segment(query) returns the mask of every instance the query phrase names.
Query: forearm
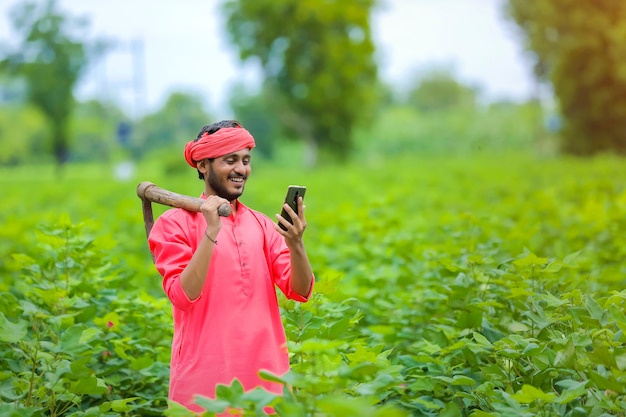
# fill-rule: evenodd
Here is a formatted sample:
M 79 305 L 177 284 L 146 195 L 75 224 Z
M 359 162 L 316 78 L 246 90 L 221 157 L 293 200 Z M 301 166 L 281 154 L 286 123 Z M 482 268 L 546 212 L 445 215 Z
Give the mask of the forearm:
M 292 290 L 304 297 L 308 295 L 312 284 L 313 274 L 311 266 L 303 243 L 301 243 L 290 249 L 291 274 L 290 281 Z
M 214 243 L 206 236 L 203 236 L 197 249 L 190 261 L 183 271 L 180 277 L 181 286 L 190 300 L 195 300 L 201 295 L 206 279 L 214 247 Z

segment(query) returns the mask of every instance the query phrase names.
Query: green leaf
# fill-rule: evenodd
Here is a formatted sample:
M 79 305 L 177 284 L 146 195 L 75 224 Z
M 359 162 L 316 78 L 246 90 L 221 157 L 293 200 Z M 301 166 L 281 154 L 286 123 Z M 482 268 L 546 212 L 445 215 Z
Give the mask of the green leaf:
M 168 407 L 164 411 L 164 415 L 170 417 L 197 417 L 197 413 L 191 411 L 187 408 L 181 404 L 171 400 L 168 400 Z M 224 410 L 223 407 L 219 412 Z
M 129 406 L 129 403 L 139 399 L 139 397 L 132 397 L 128 398 L 111 401 L 111 409 L 116 412 L 127 412 L 132 410 L 132 407 Z
M 532 342 L 527 344 L 522 352 L 523 355 L 533 355 L 541 352 L 542 348 L 537 344 Z
M 327 352 L 332 350 L 345 344 L 346 342 L 342 340 L 335 340 L 313 339 L 306 339 L 303 343 L 299 344 L 290 344 L 290 351 L 294 352 Z
M 207 411 L 213 413 L 222 413 L 231 405 L 229 401 L 221 399 L 216 399 L 214 400 L 203 396 L 197 395 L 194 399 L 195 404 L 196 404 L 203 408 Z
M 485 338 L 482 334 L 475 332 L 472 333 L 474 339 L 478 344 L 488 346 L 493 346 L 486 337 Z
M 473 410 L 469 416 L 470 417 L 499 417 L 499 414 L 495 414 L 486 412 L 481 410 Z
M 276 375 L 266 370 L 260 370 L 258 374 L 262 379 L 267 381 L 276 382 L 287 386 L 295 384 L 296 377 L 294 372 L 290 371 L 285 374 L 281 376 Z
M 586 306 L 589 312 L 591 317 L 599 321 L 602 325 L 606 325 L 606 311 L 595 301 L 591 295 L 587 295 L 585 298 Z
M 35 407 L 25 407 L 21 406 L 19 407 L 13 404 L 0 404 L 0 415 L 4 417 L 30 417 L 38 415 L 39 410 Z
M 80 379 L 87 378 L 91 377 L 95 372 L 86 365 L 92 360 L 89 356 L 84 356 L 82 357 L 77 357 L 71 362 L 70 367 L 71 373 L 70 377 L 73 379 Z
M 229 387 L 220 383 L 216 387 L 216 399 L 221 400 L 227 401 L 230 405 L 240 405 L 240 400 L 244 392 L 243 387 L 240 381 L 236 379 L 234 379 Z
M 543 267 L 543 272 L 551 273 L 555 273 L 559 272 L 563 268 L 563 264 L 561 262 L 557 261 L 553 261 L 546 265 L 544 269 Z
M 569 267 L 576 267 L 578 266 L 577 262 L 577 258 L 579 257 L 583 250 L 579 250 L 568 255 L 564 258 L 563 263 Z
M 139 370 L 147 368 L 154 364 L 154 360 L 149 356 L 141 356 L 141 357 L 133 359 L 131 359 L 130 365 L 132 369 L 137 370 Z
M 70 391 L 75 394 L 93 395 L 97 395 L 105 393 L 108 389 L 106 385 L 103 380 L 94 376 L 90 376 L 88 377 L 84 377 L 77 381 L 72 382 L 71 385 Z
M 433 382 L 431 377 L 425 376 L 418 376 L 414 382 L 409 385 L 410 391 L 431 391 L 435 388 L 435 383 Z
M 617 367 L 620 371 L 625 371 L 626 369 L 626 353 L 623 353 L 619 355 L 615 355 L 615 360 Z
M 92 327 L 91 327 L 84 330 L 81 335 L 78 342 L 81 344 L 86 344 L 99 337 L 102 333 L 100 329 Z
M 271 403 L 275 399 L 282 396 L 275 394 L 271 393 L 264 389 L 260 388 L 256 388 L 243 394 L 244 401 L 253 403 L 258 406 L 265 406 Z
M 72 355 L 82 353 L 90 347 L 80 341 L 83 334 L 84 329 L 84 325 L 74 325 L 70 327 L 65 329 L 61 335 L 59 343 L 59 351 L 63 353 L 71 354 Z
M 443 407 L 425 398 L 419 398 L 412 400 L 412 402 L 421 405 L 430 410 L 439 410 L 443 408 Z
M 530 252 L 524 256 L 513 261 L 514 265 L 522 267 L 533 266 L 541 266 L 547 263 L 549 259 L 547 258 L 542 258 L 538 257 L 534 254 Z
M 588 372 L 589 377 L 591 381 L 593 381 L 597 388 L 604 390 L 610 390 L 616 392 L 624 392 L 624 387 L 622 383 L 616 380 L 616 379 L 613 375 L 609 374 L 605 376 L 593 370 Z
M 338 416 L 361 416 L 370 415 L 375 409 L 374 405 L 376 400 L 370 397 L 353 398 L 338 396 L 328 396 L 318 400 L 318 405 L 321 411 L 327 415 Z
M 475 380 L 469 377 L 461 375 L 456 375 L 458 376 L 454 376 L 451 382 L 452 385 L 465 385 L 472 386 L 476 384 Z
M 512 321 L 508 326 L 508 330 L 514 333 L 521 333 L 529 331 L 529 327 L 526 325 L 522 323 L 516 321 Z
M 18 342 L 26 337 L 27 331 L 27 323 L 23 321 L 19 321 L 16 323 L 9 321 L 4 315 L 0 313 L 0 341 L 7 343 L 14 343 Z
M 519 402 L 523 404 L 527 404 L 531 403 L 535 401 L 546 402 L 551 402 L 555 399 L 556 395 L 553 393 L 546 393 L 542 391 L 542 390 L 527 384 L 524 384 L 521 390 L 512 395 L 512 398 Z
M 570 340 L 563 349 L 558 350 L 554 362 L 555 366 L 570 369 L 575 369 L 576 365 L 577 356 L 575 347 Z
M 438 415 L 438 417 L 463 417 L 463 414 L 464 415 L 462 411 L 455 402 L 448 402 L 445 407 Z
M 584 396 L 586 392 L 586 386 L 589 381 L 582 381 L 582 382 L 570 380 L 564 380 L 557 382 L 557 385 L 567 388 L 557 397 L 556 401 L 557 403 L 562 404 L 567 404 L 571 402 Z

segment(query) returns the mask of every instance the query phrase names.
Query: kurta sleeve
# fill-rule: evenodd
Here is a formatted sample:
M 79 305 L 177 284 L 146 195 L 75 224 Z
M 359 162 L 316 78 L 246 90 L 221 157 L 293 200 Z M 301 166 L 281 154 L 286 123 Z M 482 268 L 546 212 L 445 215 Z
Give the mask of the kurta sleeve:
M 283 236 L 278 233 L 273 227 L 273 222 L 268 225 L 266 224 L 264 228 L 267 234 L 266 239 L 270 272 L 274 282 L 288 299 L 300 302 L 307 302 L 311 296 L 315 279 L 312 275 L 311 285 L 305 297 L 294 291 L 291 286 L 291 266 L 290 253 Z
M 174 211 L 170 210 L 161 215 L 154 224 L 148 239 L 150 250 L 154 258 L 156 268 L 163 278 L 162 284 L 164 291 L 174 306 L 179 309 L 184 310 L 188 309 L 201 298 L 202 294 L 194 300 L 190 300 L 181 285 L 180 276 L 191 259 L 197 244 L 191 237 L 194 229 L 184 224 L 184 220 L 173 215 Z

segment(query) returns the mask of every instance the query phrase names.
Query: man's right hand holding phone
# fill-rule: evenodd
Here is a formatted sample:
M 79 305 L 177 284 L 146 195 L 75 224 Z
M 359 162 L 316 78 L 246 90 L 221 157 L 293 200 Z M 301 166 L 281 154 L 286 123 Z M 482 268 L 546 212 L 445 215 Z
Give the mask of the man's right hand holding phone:
M 286 243 L 291 250 L 291 244 L 296 244 L 302 242 L 302 237 L 307 225 L 304 212 L 305 208 L 302 197 L 300 195 L 297 199 L 297 204 L 298 212 L 296 213 L 288 203 L 284 203 L 282 209 L 290 218 L 293 222 L 289 222 L 286 218 L 279 214 L 276 214 L 276 218 L 278 222 L 275 227 L 278 232 L 285 237 Z

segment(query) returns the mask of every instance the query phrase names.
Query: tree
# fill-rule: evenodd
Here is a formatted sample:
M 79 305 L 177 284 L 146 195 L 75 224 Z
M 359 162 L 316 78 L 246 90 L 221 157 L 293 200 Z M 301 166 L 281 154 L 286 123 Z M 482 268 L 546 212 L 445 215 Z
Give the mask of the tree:
M 274 92 L 266 88 L 262 88 L 260 92 L 252 95 L 244 84 L 236 84 L 231 91 L 229 104 L 238 120 L 245 122 L 245 127 L 253 133 L 256 144 L 256 148 L 261 155 L 269 159 L 274 156 L 274 151 L 275 139 L 279 136 L 281 131 L 280 124 L 277 114 L 272 107 L 272 97 Z
M 452 109 L 462 107 L 474 107 L 476 103 L 476 90 L 459 82 L 455 78 L 449 71 L 436 69 L 429 71 L 421 76 L 417 77 L 412 88 L 410 88 L 408 95 L 408 104 L 423 112 L 428 112 Z
M 370 31 L 370 13 L 377 0 L 336 1 L 330 0 L 228 0 L 224 5 L 228 30 L 233 42 L 238 48 L 241 60 L 257 58 L 260 62 L 268 88 L 275 90 L 277 112 L 283 126 L 304 140 L 308 148 L 309 164 L 315 163 L 318 148 L 329 151 L 339 159 L 345 159 L 349 154 L 353 145 L 353 129 L 360 122 L 366 119 L 376 100 L 377 86 L 377 69 L 374 58 L 375 50 Z
M 85 161 L 108 162 L 112 161 L 117 153 L 124 153 L 124 144 L 120 142 L 115 128 L 125 121 L 126 117 L 123 111 L 112 102 L 105 102 L 91 99 L 84 102 L 77 102 L 73 114 L 69 129 L 69 134 L 74 140 L 72 147 L 72 161 Z
M 46 124 L 40 112 L 35 109 L 31 106 L 17 105 L 0 105 L 0 165 L 18 165 L 27 161 L 42 160 L 48 155 L 38 148 L 39 143 L 38 138 L 41 138 L 46 132 Z
M 94 43 L 92 52 L 84 42 L 88 23 L 85 19 L 66 16 L 59 11 L 54 0 L 49 0 L 43 4 L 35 2 L 20 3 L 11 12 L 11 17 L 14 27 L 21 39 L 14 51 L 7 53 L 5 58 L 0 62 L 0 67 L 12 75 L 25 79 L 27 86 L 27 99 L 31 104 L 42 112 L 50 126 L 50 135 L 52 139 L 52 150 L 59 167 L 67 161 L 69 152 L 68 137 L 69 121 L 74 104 L 73 89 L 87 65 L 87 56 L 100 50 L 104 44 Z
M 137 132 L 134 136 L 131 147 L 136 156 L 151 151 L 167 148 L 173 148 L 179 145 L 183 145 L 190 140 L 195 139 L 202 126 L 206 125 L 212 122 L 203 108 L 202 98 L 195 94 L 180 92 L 172 92 L 161 109 L 144 117 L 133 130 Z M 181 157 L 183 148 L 179 147 Z
M 547 0 L 543 1 L 509 0 L 507 10 L 519 27 L 529 49 L 536 57 L 534 72 L 539 79 L 551 83 L 558 102 L 563 123 L 562 129 L 563 149 L 572 153 L 584 155 L 609 151 L 626 154 L 626 62 L 623 58 L 626 54 L 626 2 L 622 0 Z

